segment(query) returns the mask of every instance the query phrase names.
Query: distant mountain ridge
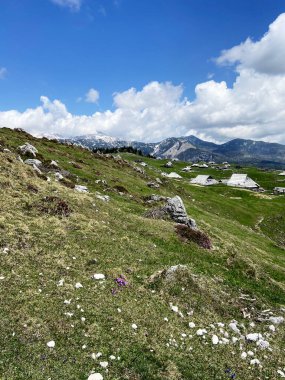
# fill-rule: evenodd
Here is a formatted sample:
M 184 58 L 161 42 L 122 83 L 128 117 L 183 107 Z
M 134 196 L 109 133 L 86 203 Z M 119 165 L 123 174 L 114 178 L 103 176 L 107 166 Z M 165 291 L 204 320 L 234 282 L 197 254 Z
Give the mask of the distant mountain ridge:
M 101 132 L 93 135 L 86 135 L 65 139 L 60 139 L 60 141 L 72 143 L 91 149 L 102 148 L 118 148 L 126 146 L 131 146 L 140 150 L 145 154 L 150 154 L 156 157 L 175 159 L 191 162 L 205 161 L 206 162 L 212 161 L 221 162 L 225 161 L 243 164 L 251 164 L 259 166 L 281 168 L 285 167 L 285 145 L 260 141 L 240 139 L 234 139 L 222 144 L 217 144 L 200 139 L 194 136 L 172 137 L 166 139 L 158 143 L 148 143 L 133 141 L 129 141 L 105 135 Z

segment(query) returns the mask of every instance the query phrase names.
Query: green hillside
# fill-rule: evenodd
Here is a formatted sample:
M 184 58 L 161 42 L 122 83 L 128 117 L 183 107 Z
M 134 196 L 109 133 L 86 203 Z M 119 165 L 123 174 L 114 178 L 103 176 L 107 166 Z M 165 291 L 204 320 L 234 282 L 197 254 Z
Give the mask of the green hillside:
M 235 172 L 246 173 L 267 190 L 262 194 L 220 185 L 207 187 L 191 185 L 189 179 L 201 173 L 210 174 L 218 178 L 228 178 L 232 172 L 212 169 L 200 169 L 192 173 L 184 173 L 180 170 L 188 164 L 176 161 L 172 170 L 161 167 L 166 161 L 139 157 L 124 152 L 120 157 L 99 155 L 78 147 L 65 145 L 45 139 L 36 139 L 26 133 L 2 128 L 0 132 L 0 289 L 0 380 L 87 380 L 91 373 L 100 373 L 105 380 L 207 379 L 279 379 L 285 370 L 285 322 L 274 317 L 285 317 L 285 197 L 272 195 L 273 186 L 283 186 L 277 171 L 264 171 L 255 168 L 231 169 Z M 147 198 L 152 194 L 168 197 L 181 196 L 190 217 L 195 219 L 199 229 L 211 239 L 212 249 L 203 249 L 194 242 L 180 238 L 174 221 L 146 218 L 147 211 L 163 205 L 165 201 L 149 203 Z M 42 174 L 38 174 L 32 167 L 19 161 L 17 148 L 27 142 L 38 149 L 37 159 L 43 162 Z M 49 168 L 51 160 L 55 160 L 64 176 L 62 181 L 55 180 L 55 169 Z M 160 172 L 175 171 L 184 177 L 180 180 L 167 179 Z M 141 158 L 148 164 L 143 174 L 135 170 Z M 261 333 L 258 343 L 245 338 L 249 333 Z M 75 192 L 74 184 L 87 186 L 89 193 Z M 148 187 L 157 177 L 163 182 L 158 189 Z M 94 274 L 103 274 L 105 279 L 94 279 Z M 111 198 L 108 202 L 101 199 L 105 194 Z M 55 348 L 46 346 L 51 341 L 55 341 Z M 234 320 L 238 331 L 228 324 Z

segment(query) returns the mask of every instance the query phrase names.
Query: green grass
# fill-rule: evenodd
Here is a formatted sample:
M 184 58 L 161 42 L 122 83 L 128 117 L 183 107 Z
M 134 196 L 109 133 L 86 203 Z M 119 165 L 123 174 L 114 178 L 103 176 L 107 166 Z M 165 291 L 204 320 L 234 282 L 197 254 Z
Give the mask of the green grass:
M 237 379 L 278 379 L 277 369 L 284 368 L 284 323 L 267 337 L 272 351 L 256 349 L 256 344 L 243 341 L 212 346 L 211 335 L 224 336 L 213 323 L 223 322 L 231 340 L 234 335 L 226 325 L 234 318 L 240 323 L 243 335 L 248 332 L 261 332 L 266 337 L 269 323 L 261 320 L 263 310 L 270 309 L 274 315 L 285 315 L 281 308 L 285 306 L 284 196 L 272 196 L 271 189 L 278 184 L 278 173 L 273 171 L 266 172 L 250 167 L 238 171 L 245 172 L 268 190 L 262 195 L 221 185 L 206 188 L 190 185 L 189 180 L 194 174 L 183 173 L 182 181 L 162 178 L 159 170 L 180 172 L 186 163 L 176 162 L 171 170 L 160 167 L 165 161 L 145 158 L 148 165 L 145 176 L 135 172 L 132 166 L 137 157 L 130 154 L 122 154 L 123 162 L 101 158 L 84 149 L 59 144 L 52 141 L 36 139 L 23 133 L 0 128 L 0 144 L 10 149 L 13 153 L 0 153 L 0 255 L 1 259 L 0 282 L 0 311 L 1 325 L 0 380 L 36 379 L 86 380 L 92 371 L 101 373 L 105 379 L 136 379 L 141 380 L 164 379 L 229 379 L 226 369 L 231 368 Z M 175 225 L 169 221 L 147 219 L 143 216 L 146 210 L 154 206 L 145 203 L 143 197 L 154 193 L 167 196 L 181 195 L 190 216 L 195 218 L 200 229 L 211 237 L 213 250 L 204 250 L 193 243 L 183 243 L 175 233 Z M 90 191 L 87 195 L 78 193 L 51 178 L 50 183 L 36 176 L 32 169 L 16 160 L 17 147 L 27 141 L 36 146 L 43 161 L 56 160 L 60 167 L 78 176 L 78 184 L 86 185 Z M 65 201 L 72 211 L 68 217 L 47 214 L 38 206 L 46 196 L 55 196 Z M 159 272 L 179 263 L 187 268 L 169 281 Z M 241 351 L 253 350 L 263 366 L 254 367 L 240 357 Z M 147 182 L 160 176 L 164 184 L 158 189 L 149 189 Z M 114 281 L 122 273 L 129 283 L 126 287 L 119 288 Z M 211 168 L 208 172 L 218 178 L 229 176 L 232 172 L 220 172 Z M 104 273 L 107 279 L 101 283 L 90 278 L 95 273 Z M 111 199 L 107 204 L 96 198 L 96 192 L 109 195 Z M 205 339 L 196 335 L 197 328 L 207 328 L 208 333 Z M 100 366 L 99 361 L 109 361 L 108 372 Z M 50 339 L 56 342 L 55 349 L 49 349 L 46 344 Z M 116 191 L 118 184 L 126 189 L 127 193 L 121 194 Z M 170 304 L 178 306 L 181 316 L 171 310 Z M 103 352 L 99 359 L 91 359 L 91 353 Z M 75 169 L 71 162 L 78 162 L 83 169 Z M 95 181 L 99 179 L 106 179 L 107 187 Z M 196 328 L 189 329 L 189 321 L 195 322 Z M 83 288 L 75 289 L 76 282 L 81 282 Z M 132 323 L 137 324 L 138 330 L 131 329 Z M 244 313 L 249 313 L 251 318 L 244 318 Z M 116 356 L 115 360 L 109 359 L 110 354 Z M 64 278 L 63 286 L 57 285 Z M 33 192 L 30 185 L 39 190 Z M 63 303 L 71 299 L 70 305 Z

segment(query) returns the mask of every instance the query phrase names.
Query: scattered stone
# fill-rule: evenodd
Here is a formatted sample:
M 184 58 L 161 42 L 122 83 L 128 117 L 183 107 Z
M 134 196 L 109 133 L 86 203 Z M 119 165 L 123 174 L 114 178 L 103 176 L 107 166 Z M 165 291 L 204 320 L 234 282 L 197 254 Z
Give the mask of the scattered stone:
M 256 359 L 252 359 L 250 362 L 251 365 L 260 365 L 260 361 L 259 360 L 255 358 Z
M 106 195 L 102 195 L 98 194 L 97 193 L 96 198 L 101 200 L 105 202 L 109 202 L 110 200 L 110 196 Z
M 189 328 L 195 328 L 195 326 L 196 326 L 194 322 L 189 322 L 188 326 L 189 324 Z
M 85 186 L 79 185 L 75 185 L 74 190 L 75 188 L 75 191 L 83 193 L 88 193 L 88 188 Z
M 75 288 L 78 289 L 83 288 L 83 285 L 82 284 L 78 282 L 78 283 L 75 284 Z
M 178 272 L 184 271 L 184 272 L 188 270 L 187 266 L 185 265 L 177 264 L 179 265 L 172 266 L 167 269 L 165 273 L 165 279 L 169 281 L 171 281 L 175 278 L 175 274 Z
M 163 183 L 160 178 L 156 177 L 158 178 L 155 179 L 158 184 L 162 185 Z
M 280 316 L 276 317 L 273 316 L 269 318 L 269 321 L 275 325 L 278 325 L 284 322 L 284 317 Z
M 132 323 L 132 327 L 131 325 L 132 329 L 137 330 L 138 326 L 134 323 L 133 325 Z
M 261 349 L 265 349 L 269 348 L 270 345 L 268 341 L 261 339 L 257 341 L 257 346 L 261 348 Z
M 261 339 L 262 339 L 262 335 L 259 333 L 251 333 L 246 335 L 246 339 L 249 341 L 255 342 Z
M 60 172 L 56 172 L 54 175 L 56 180 L 59 181 L 64 179 L 64 177 Z
M 95 274 L 91 277 L 95 280 L 105 280 L 105 275 L 103 274 L 97 273 Z
M 215 346 L 216 345 L 219 343 L 219 339 L 217 335 L 213 335 L 212 338 L 212 342 Z
M 16 159 L 20 162 L 23 163 L 24 163 L 24 162 L 20 155 L 18 155 Z
M 55 346 L 55 341 L 49 341 L 47 344 L 48 347 L 50 348 L 54 348 Z
M 148 182 L 147 185 L 148 187 L 153 188 L 159 188 L 160 186 L 158 183 L 154 182 Z
M 58 169 L 59 167 L 56 161 L 52 160 L 49 165 L 49 167 L 54 169 Z
M 207 334 L 207 330 L 205 329 L 198 329 L 196 333 L 198 336 L 202 336 L 206 334 Z
M 101 362 L 99 363 L 102 368 L 107 368 L 107 367 L 109 363 L 106 361 Z
M 229 328 L 231 328 L 231 330 L 238 334 L 240 334 L 240 331 L 237 326 L 237 322 L 233 322 L 229 323 Z
M 34 157 L 36 157 L 36 155 L 38 152 L 38 150 L 32 145 L 28 143 L 26 143 L 23 145 L 18 147 L 18 149 L 22 155 L 28 155 Z
M 95 373 L 91 374 L 88 378 L 88 380 L 103 380 L 103 376 L 99 373 Z
M 247 353 L 246 352 L 242 352 L 241 356 L 241 360 L 242 358 L 243 360 L 247 358 Z
M 164 164 L 164 167 L 168 168 L 172 168 L 173 166 L 172 162 L 170 161 L 168 161 L 168 162 Z
M 277 374 L 281 375 L 280 376 L 280 377 L 285 378 L 285 372 L 284 372 L 281 370 L 277 370 Z
M 107 184 L 106 180 L 99 179 L 94 182 L 97 184 L 101 184 L 105 186 L 107 186 Z
M 28 159 L 24 161 L 25 164 L 33 166 L 36 165 L 34 166 L 39 167 L 43 164 L 42 163 L 40 160 L 36 159 Z
M 145 175 L 145 171 L 141 168 L 137 166 L 135 166 L 133 167 L 134 171 L 135 171 L 143 175 Z

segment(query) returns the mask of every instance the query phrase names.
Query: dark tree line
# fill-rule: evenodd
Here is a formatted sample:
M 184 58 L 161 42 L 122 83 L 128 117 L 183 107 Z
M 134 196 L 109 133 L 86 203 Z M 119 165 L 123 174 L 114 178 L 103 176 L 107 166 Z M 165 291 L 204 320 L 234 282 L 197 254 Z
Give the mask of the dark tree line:
M 104 154 L 110 154 L 123 152 L 124 153 L 131 153 L 136 155 L 148 157 L 152 157 L 150 154 L 146 155 L 139 149 L 135 148 L 131 146 L 124 146 L 122 147 L 114 147 L 104 148 L 102 147 L 93 149 L 93 152 L 97 152 L 98 151 Z

